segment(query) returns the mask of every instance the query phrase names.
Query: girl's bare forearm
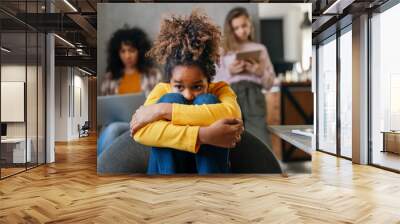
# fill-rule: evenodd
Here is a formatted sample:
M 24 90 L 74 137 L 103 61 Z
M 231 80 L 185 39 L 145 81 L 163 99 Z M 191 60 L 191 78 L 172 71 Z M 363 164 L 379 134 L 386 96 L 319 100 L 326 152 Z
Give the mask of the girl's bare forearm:
M 160 103 L 159 102 L 157 110 L 158 109 L 159 118 L 162 119 L 168 120 L 172 120 L 172 103 Z

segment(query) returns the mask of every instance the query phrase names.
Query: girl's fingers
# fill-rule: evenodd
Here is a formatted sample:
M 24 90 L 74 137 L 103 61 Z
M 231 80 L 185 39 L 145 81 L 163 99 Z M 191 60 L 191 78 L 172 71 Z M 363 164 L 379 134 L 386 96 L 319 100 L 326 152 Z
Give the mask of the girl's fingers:
M 130 128 L 131 130 L 134 124 L 134 121 L 132 120 L 131 119 L 130 126 Z
M 233 141 L 231 144 L 231 148 L 234 148 L 236 145 L 236 141 Z
M 140 127 L 136 124 L 134 124 L 132 128 L 132 133 L 135 134 L 136 132 L 139 128 Z
M 240 128 L 236 131 L 236 135 L 239 135 L 240 136 L 243 132 L 241 128 Z
M 235 130 L 235 132 L 239 132 L 241 130 L 242 126 L 242 124 L 239 123 L 231 125 L 233 126 L 233 130 Z
M 236 137 L 236 141 L 237 143 L 240 142 L 241 138 L 241 135 L 239 135 Z
M 135 123 L 133 119 L 130 124 L 130 129 L 132 129 Z
M 131 123 L 130 121 L 130 126 L 131 134 L 132 134 L 136 131 L 137 127 L 137 122 L 138 124 L 136 117 L 136 113 L 135 113 L 132 118 Z
M 238 122 L 236 123 L 243 125 L 243 121 L 241 119 L 236 118 L 234 119 Z
M 234 131 L 235 135 L 241 135 L 243 133 L 244 129 L 243 125 L 241 124 L 237 124 L 236 126 L 235 124 Z

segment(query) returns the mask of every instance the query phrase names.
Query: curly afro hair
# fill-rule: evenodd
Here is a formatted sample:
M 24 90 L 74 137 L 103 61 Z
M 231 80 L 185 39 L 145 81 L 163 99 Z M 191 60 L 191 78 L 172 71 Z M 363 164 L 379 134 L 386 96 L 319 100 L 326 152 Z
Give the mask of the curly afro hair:
M 183 65 L 186 66 L 198 66 L 203 72 L 209 83 L 212 80 L 216 72 L 215 64 L 219 62 L 219 47 L 221 39 L 221 33 L 220 28 L 211 21 L 207 15 L 198 10 L 194 10 L 189 16 L 178 16 L 174 15 L 169 18 L 165 18 L 162 22 L 160 32 L 154 43 L 154 45 L 147 55 L 154 58 L 159 64 L 165 64 L 164 71 L 164 81 L 169 82 L 171 78 L 173 69 L 177 66 Z
M 122 77 L 124 70 L 124 66 L 120 58 L 119 54 L 122 44 L 126 44 L 132 46 L 138 50 L 138 60 L 137 69 L 142 73 L 146 73 L 154 64 L 151 58 L 145 57 L 145 55 L 150 49 L 152 44 L 145 32 L 139 28 L 135 28 L 124 27 L 124 28 L 117 30 L 113 35 L 109 41 L 107 51 L 108 55 L 107 60 L 107 72 L 111 73 L 113 79 L 118 79 Z

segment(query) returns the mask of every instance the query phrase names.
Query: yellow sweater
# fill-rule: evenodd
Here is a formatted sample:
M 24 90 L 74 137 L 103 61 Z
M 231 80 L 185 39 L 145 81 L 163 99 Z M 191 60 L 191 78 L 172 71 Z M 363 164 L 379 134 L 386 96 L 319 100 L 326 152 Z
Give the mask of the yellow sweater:
M 162 120 L 156 121 L 148 124 L 135 133 L 134 140 L 142 144 L 155 147 L 163 147 L 196 153 L 199 147 L 197 144 L 198 133 L 201 126 L 208 126 L 218 120 L 225 118 L 241 118 L 241 113 L 240 108 L 236 100 L 236 95 L 226 82 L 218 82 L 214 83 L 210 83 L 208 92 L 217 96 L 221 103 L 215 104 L 193 105 L 173 104 L 172 111 L 172 121 Z M 154 104 L 164 95 L 171 92 L 172 89 L 170 84 L 166 83 L 159 83 L 151 92 L 143 105 L 149 105 Z

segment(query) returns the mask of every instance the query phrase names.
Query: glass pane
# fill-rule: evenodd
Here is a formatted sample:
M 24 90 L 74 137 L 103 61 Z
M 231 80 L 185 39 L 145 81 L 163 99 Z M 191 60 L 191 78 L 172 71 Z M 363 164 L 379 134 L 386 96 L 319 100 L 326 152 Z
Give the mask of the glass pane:
M 398 59 L 398 52 L 400 52 L 400 33 L 393 27 L 398 27 L 398 21 L 400 21 L 400 5 L 397 5 L 392 8 L 384 12 L 373 17 L 371 21 L 372 29 L 372 75 L 371 86 L 372 98 L 371 102 L 372 136 L 372 163 L 393 169 L 400 170 L 400 102 L 399 98 L 400 94 L 400 69 Z
M 32 167 L 37 165 L 38 156 L 37 152 L 38 148 L 37 140 L 38 124 L 38 118 L 37 120 L 38 113 L 37 109 L 38 99 L 37 101 L 38 95 L 37 81 L 38 79 L 38 66 L 37 68 L 38 60 L 38 48 L 37 50 L 38 42 L 38 36 L 36 32 L 27 33 L 27 54 L 27 83 L 26 81 L 27 91 L 26 99 L 27 107 L 27 141 L 28 145 L 27 149 L 31 151 L 30 155 L 30 159 L 28 161 L 28 168 Z
M 31 151 L 26 151 L 26 133 L 25 110 L 26 71 L 26 32 L 21 32 L 17 33 L 1 33 L 1 47 L 8 50 L 1 50 L 1 121 L 2 125 L 1 154 L 1 168 L 2 178 L 21 171 L 25 170 L 26 160 L 30 161 L 30 155 Z
M 340 109 L 341 131 L 341 135 L 340 139 L 341 145 L 341 155 L 351 158 L 352 156 L 352 35 L 351 31 L 344 33 L 340 38 L 340 96 Z
M 318 140 L 318 149 L 332 153 L 336 153 L 336 43 L 335 39 L 323 45 L 320 45 L 318 49 L 318 129 L 319 133 Z

